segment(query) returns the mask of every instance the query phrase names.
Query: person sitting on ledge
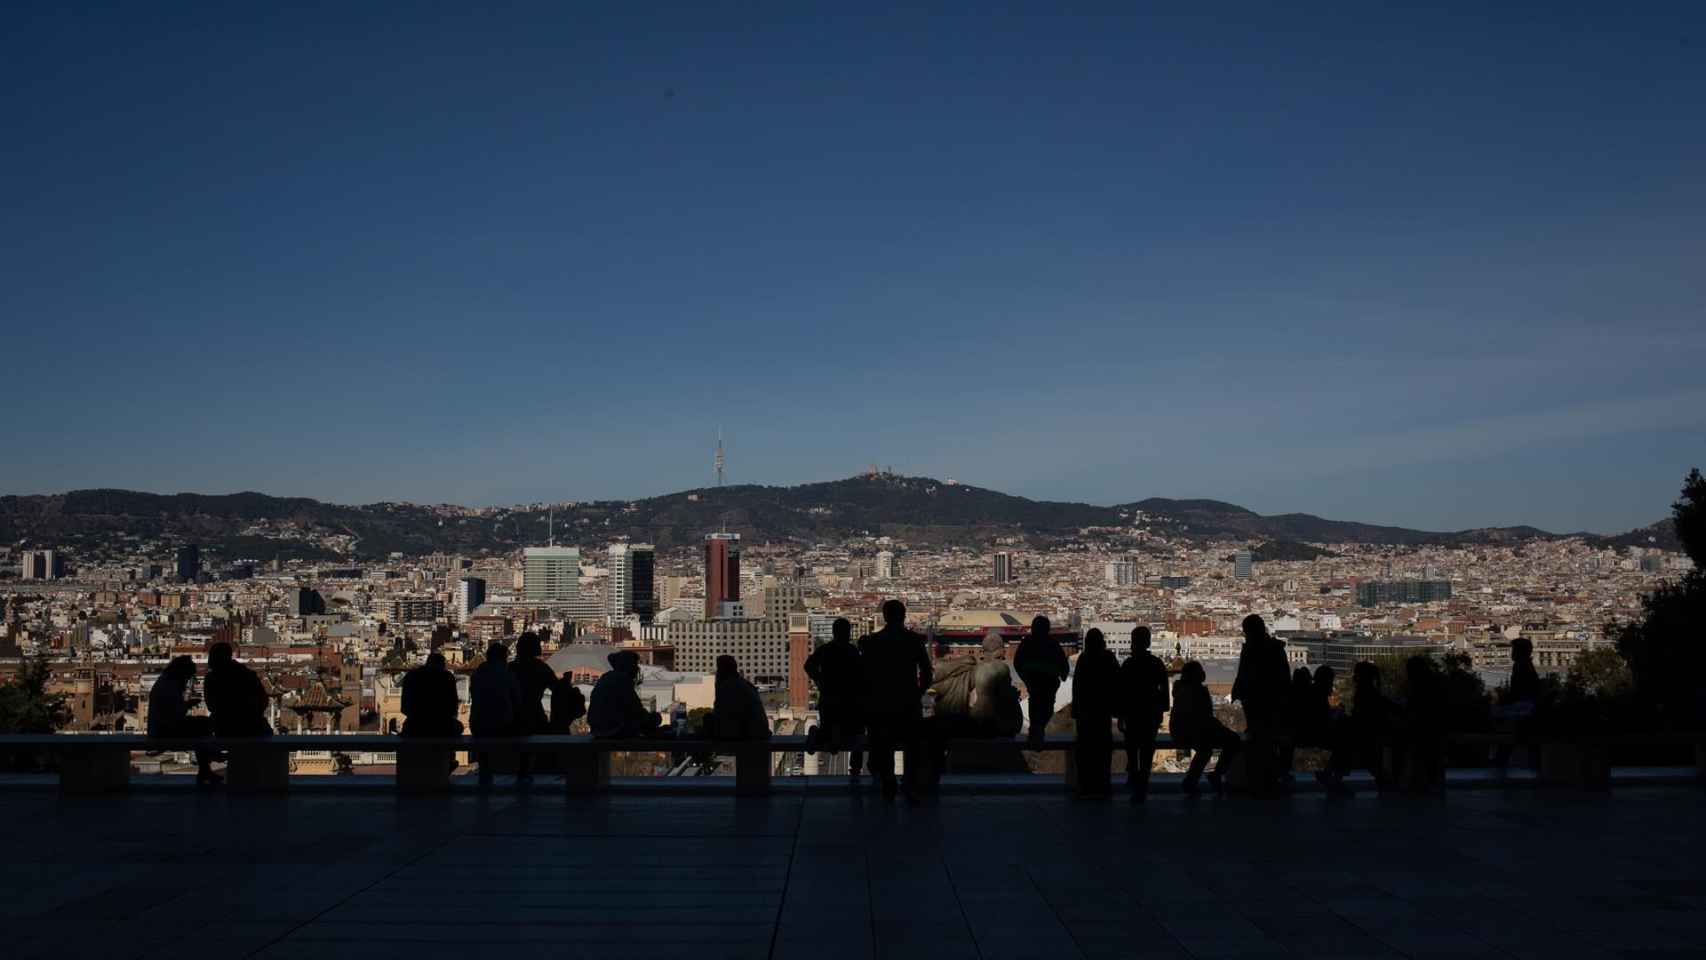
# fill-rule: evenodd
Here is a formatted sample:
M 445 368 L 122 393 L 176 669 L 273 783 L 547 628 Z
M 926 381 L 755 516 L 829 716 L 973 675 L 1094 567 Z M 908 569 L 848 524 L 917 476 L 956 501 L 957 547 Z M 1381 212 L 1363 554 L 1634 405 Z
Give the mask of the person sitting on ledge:
M 762 698 L 757 689 L 740 674 L 736 658 L 723 654 L 716 659 L 715 690 L 711 733 L 719 739 L 736 740 L 769 739 L 772 731 Z
M 182 654 L 171 660 L 150 691 L 147 736 L 155 738 L 205 738 L 212 734 L 211 718 L 205 716 L 191 716 L 187 712 L 198 702 L 187 697 L 188 689 L 196 674 L 196 665 L 191 657 Z M 217 751 L 197 749 L 195 753 L 198 764 L 196 779 L 198 785 L 217 785 L 223 779 L 211 771 L 211 764 L 218 756 Z
M 459 699 L 455 676 L 448 670 L 444 655 L 435 652 L 429 655 L 424 665 L 408 671 L 404 676 L 401 687 L 401 706 L 405 719 L 401 735 L 407 737 L 452 737 L 462 735 L 464 727 L 458 717 Z
M 209 667 L 205 685 L 206 699 L 213 731 L 218 737 L 242 737 L 269 736 L 273 733 L 266 716 L 269 698 L 260 678 L 251 669 L 235 660 L 232 645 L 226 642 L 218 642 L 209 648 Z
M 1350 712 L 1335 725 L 1329 769 L 1315 775 L 1331 795 L 1347 796 L 1353 792 L 1345 782 L 1345 776 L 1358 767 L 1366 768 L 1373 774 L 1377 790 L 1385 791 L 1390 786 L 1383 760 L 1383 744 L 1394 733 L 1395 707 L 1381 691 L 1381 671 L 1373 662 L 1361 661 L 1353 669 L 1353 698 Z
M 566 671 L 552 687 L 552 704 L 549 731 L 554 734 L 567 734 L 571 732 L 573 723 L 587 714 L 587 704 L 586 697 L 574 683 L 571 673 Z
M 587 716 L 592 736 L 605 739 L 654 737 L 660 735 L 660 720 L 657 714 L 645 708 L 638 694 L 639 674 L 639 656 L 631 650 L 618 650 L 607 657 L 611 667 L 594 685 Z
M 1211 787 L 1218 794 L 1223 788 L 1222 776 L 1243 746 L 1240 736 L 1220 722 L 1214 712 L 1212 698 L 1206 686 L 1206 673 L 1200 662 L 1192 661 L 1184 666 L 1172 692 L 1173 705 L 1168 727 L 1177 745 L 1193 750 L 1193 757 L 1181 786 L 1183 793 L 1194 796 L 1200 793 L 1198 784 L 1214 750 L 1219 749 L 1220 757 L 1213 771 L 1208 774 Z

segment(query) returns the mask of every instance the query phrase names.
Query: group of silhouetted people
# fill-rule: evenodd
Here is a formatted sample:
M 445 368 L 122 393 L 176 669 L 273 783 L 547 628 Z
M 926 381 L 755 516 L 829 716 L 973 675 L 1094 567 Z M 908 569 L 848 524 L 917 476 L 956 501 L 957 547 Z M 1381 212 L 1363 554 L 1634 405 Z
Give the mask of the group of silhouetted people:
M 1203 665 L 1185 662 L 1169 692 L 1169 670 L 1150 650 L 1150 628 L 1133 629 L 1131 654 L 1121 663 L 1097 628 L 1087 631 L 1075 671 L 1045 617 L 1036 617 L 1012 664 L 1030 696 L 1028 745 L 1042 747 L 1062 682 L 1072 682 L 1073 759 L 1081 797 L 1110 797 L 1115 730 L 1123 741 L 1132 800 L 1146 797 L 1161 722 L 1167 718 L 1174 746 L 1193 753 L 1181 789 L 1197 795 L 1203 777 L 1219 793 L 1230 765 L 1242 755 L 1245 789 L 1261 795 L 1289 782 L 1297 747 L 1327 750 L 1330 760 L 1316 776 L 1331 793 L 1346 793 L 1346 775 L 1366 768 L 1384 790 L 1392 768 L 1402 766 L 1411 786 L 1426 790 L 1443 783 L 1446 702 L 1445 681 L 1431 658 L 1416 656 L 1405 663 L 1406 699 L 1401 706 L 1384 696 L 1378 667 L 1360 662 L 1353 672 L 1349 710 L 1336 708 L 1332 667 L 1290 669 L 1283 642 L 1271 635 L 1260 616 L 1243 620 L 1245 639 L 1230 697 L 1241 704 L 1247 733 L 1242 737 L 1217 718 Z M 902 789 L 893 765 L 897 750 L 907 755 L 906 794 L 916 798 L 922 779 L 933 777 L 939 751 L 923 721 L 934 705 L 933 667 L 923 636 L 905 627 L 905 605 L 891 599 L 882 606 L 884 628 L 854 641 L 846 618 L 834 621 L 831 640 L 810 654 L 803 667 L 819 690 L 820 725 L 811 732 L 810 750 L 848 750 L 850 779 L 858 781 L 866 758 L 886 800 Z M 541 637 L 529 631 L 516 640 L 514 660 L 506 644 L 494 641 L 470 679 L 469 731 L 478 739 L 567 732 L 583 716 L 593 737 L 606 739 L 660 737 L 672 733 L 639 696 L 640 660 L 634 650 L 615 650 L 588 697 L 544 660 Z M 193 715 L 189 692 L 198 668 L 188 655 L 172 658 L 150 692 L 148 735 L 164 739 L 269 736 L 268 694 L 259 676 L 235 659 L 229 642 L 211 646 L 204 685 L 208 716 Z M 457 681 L 437 652 L 402 678 L 403 737 L 456 737 L 463 734 Z M 771 736 L 763 697 L 728 655 L 716 662 L 714 707 L 700 732 L 716 739 L 753 740 Z M 1512 642 L 1513 675 L 1495 715 L 1507 728 L 1521 733 L 1532 718 L 1541 687 L 1528 640 Z M 198 784 L 217 784 L 215 749 L 196 749 Z M 522 750 L 517 760 L 517 783 L 531 780 L 532 759 Z M 480 784 L 493 782 L 493 759 L 480 753 Z M 1494 761 L 1502 769 L 1510 755 L 1503 746 Z M 1387 750 L 1402 754 L 1399 764 L 1387 763 Z M 1019 730 L 1016 716 L 1001 736 Z

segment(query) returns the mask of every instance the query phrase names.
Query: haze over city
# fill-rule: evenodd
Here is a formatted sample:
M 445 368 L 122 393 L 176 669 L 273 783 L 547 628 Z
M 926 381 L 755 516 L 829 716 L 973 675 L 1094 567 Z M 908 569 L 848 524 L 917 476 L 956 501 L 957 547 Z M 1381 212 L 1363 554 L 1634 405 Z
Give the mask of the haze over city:
M 1451 5 L 1401 14 L 1353 5 L 1182 14 L 808 17 L 788 6 L 622 11 L 540 5 L 467 10 L 128 8 L 97 14 L 58 3 L 10 7 L 0 100 L 11 120 L 5 285 L 9 397 L 0 414 L 7 494 L 101 487 L 477 504 L 643 496 L 708 484 L 716 430 L 727 430 L 731 481 L 786 484 L 848 476 L 871 462 L 1037 498 L 1114 503 L 1150 496 L 1215 497 L 1253 508 L 1437 529 L 1516 524 L 1611 533 L 1657 520 L 1706 435 L 1701 259 L 1706 92 L 1700 6 Z

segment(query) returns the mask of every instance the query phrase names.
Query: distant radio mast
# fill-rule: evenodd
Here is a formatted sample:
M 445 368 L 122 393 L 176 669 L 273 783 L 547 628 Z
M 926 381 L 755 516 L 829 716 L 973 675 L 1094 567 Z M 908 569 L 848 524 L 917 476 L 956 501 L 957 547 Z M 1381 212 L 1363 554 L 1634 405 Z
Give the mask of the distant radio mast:
M 722 431 L 719 427 L 717 446 L 714 461 L 714 468 L 716 476 L 716 487 L 721 488 L 724 484 L 725 462 Z

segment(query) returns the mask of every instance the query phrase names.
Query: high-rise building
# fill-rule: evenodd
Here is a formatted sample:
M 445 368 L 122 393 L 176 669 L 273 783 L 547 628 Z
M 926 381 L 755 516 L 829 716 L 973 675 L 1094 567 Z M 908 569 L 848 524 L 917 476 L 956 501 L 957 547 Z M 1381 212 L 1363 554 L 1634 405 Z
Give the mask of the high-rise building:
M 617 543 L 609 548 L 609 574 L 606 602 L 606 614 L 613 619 L 620 619 L 632 614 L 640 615 L 643 622 L 649 622 L 654 611 L 653 586 L 655 563 L 655 550 L 651 545 Z
M 995 553 L 993 561 L 993 583 L 998 586 L 1010 583 L 1013 579 L 1013 572 L 1012 555 L 1008 552 L 1002 551 Z
M 25 580 L 54 580 L 64 576 L 64 563 L 55 550 L 28 550 L 21 552 L 20 577 Z
M 1192 582 L 1191 577 L 1180 575 L 1164 575 L 1159 578 L 1158 582 L 1160 587 L 1164 589 L 1188 589 Z
M 196 544 L 189 544 L 179 549 L 176 553 L 176 577 L 181 582 L 193 582 L 199 577 L 201 570 L 201 560 L 199 548 Z
M 1117 586 L 1131 586 L 1137 584 L 1137 565 L 1134 560 L 1126 558 L 1106 562 L 1105 567 L 1105 580 L 1108 585 Z
M 394 623 L 432 623 L 444 614 L 444 603 L 434 597 L 414 596 L 404 596 L 392 599 L 389 604 L 389 620 Z
M 813 650 L 812 639 L 809 627 L 810 614 L 802 612 L 788 615 L 788 671 L 787 686 L 789 707 L 797 712 L 806 710 L 809 706 L 810 682 L 804 668 L 805 662 Z
M 526 548 L 524 552 L 524 596 L 528 603 L 568 603 L 579 599 L 579 548 L 570 547 L 546 546 Z
M 739 616 L 740 587 L 740 551 L 739 535 L 731 533 L 713 533 L 706 536 L 704 542 L 705 568 L 705 616 L 707 620 Z
M 1234 562 L 1234 575 L 1236 579 L 1245 580 L 1251 579 L 1253 575 L 1253 552 L 1248 549 L 1240 549 L 1235 553 Z
M 876 578 L 884 580 L 891 580 L 898 576 L 899 567 L 895 555 L 892 551 L 883 550 L 876 554 Z
M 461 577 L 457 583 L 454 615 L 457 623 L 466 623 L 478 608 L 485 603 L 486 589 L 487 584 L 483 578 L 473 577 Z
M 324 614 L 327 609 L 322 595 L 316 590 L 306 587 L 296 587 L 287 594 L 292 615 L 299 617 Z

